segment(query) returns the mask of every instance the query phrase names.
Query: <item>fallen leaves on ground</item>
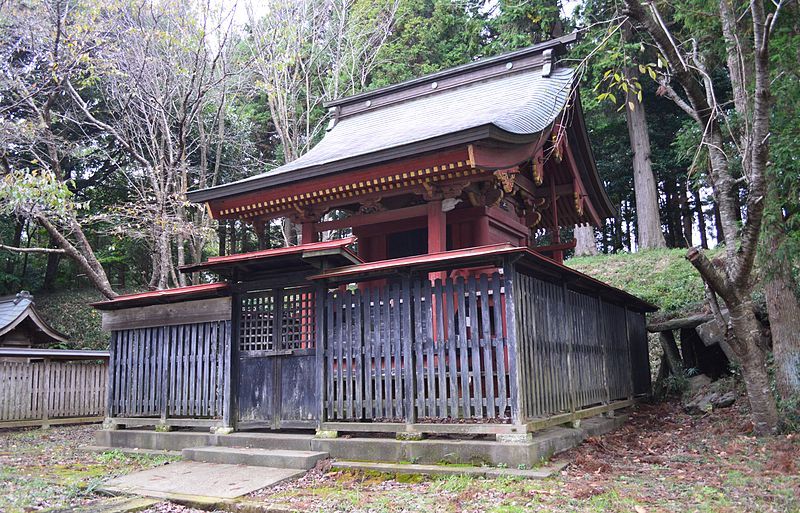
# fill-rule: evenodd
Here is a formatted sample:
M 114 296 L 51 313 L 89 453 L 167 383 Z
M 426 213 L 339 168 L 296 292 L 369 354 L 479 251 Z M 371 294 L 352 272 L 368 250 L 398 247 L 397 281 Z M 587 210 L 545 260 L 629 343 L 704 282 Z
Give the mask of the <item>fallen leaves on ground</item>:
M 776 512 L 800 511 L 800 436 L 795 434 L 761 438 L 753 437 L 747 416 L 735 407 L 695 418 L 683 412 L 679 403 L 640 404 L 621 428 L 610 434 L 590 438 L 576 448 L 558 455 L 556 459 L 570 463 L 558 476 L 545 480 L 524 480 L 513 478 L 488 479 L 454 476 L 433 478 L 331 470 L 329 462 L 323 462 L 299 479 L 257 491 L 244 499 L 259 507 L 301 511 L 348 512 L 527 512 L 564 511 L 587 512 L 610 511 L 645 513 L 700 511 L 738 512 L 743 511 Z M 105 478 L 167 462 L 163 458 L 129 457 L 120 453 L 90 454 L 79 449 L 91 443 L 96 426 L 78 426 L 16 432 L 0 432 L 0 512 L 35 511 L 51 507 L 82 504 L 99 498 L 91 488 Z M 200 513 L 196 510 L 164 502 L 147 509 L 147 513 Z

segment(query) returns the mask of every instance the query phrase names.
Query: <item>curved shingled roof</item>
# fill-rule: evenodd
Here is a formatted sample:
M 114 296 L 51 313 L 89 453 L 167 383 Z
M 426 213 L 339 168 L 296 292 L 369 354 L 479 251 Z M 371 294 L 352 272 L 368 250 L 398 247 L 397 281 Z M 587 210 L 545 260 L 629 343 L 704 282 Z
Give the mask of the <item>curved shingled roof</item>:
M 316 146 L 296 160 L 267 172 L 228 184 L 189 193 L 191 201 L 209 201 L 254 190 L 413 155 L 483 139 L 494 139 L 512 142 L 531 142 L 550 126 L 563 111 L 575 84 L 574 70 L 567 68 L 556 68 L 554 52 L 562 52 L 565 44 L 574 41 L 575 34 L 567 36 L 514 52 L 478 61 L 399 84 L 332 102 L 334 126 Z
M 256 180 L 262 176 L 279 174 L 326 164 L 387 149 L 400 147 L 470 129 L 490 125 L 512 134 L 535 135 L 548 128 L 562 111 L 571 90 L 574 73 L 570 68 L 556 69 L 549 77 L 542 77 L 541 69 L 528 69 L 521 72 L 470 84 L 436 93 L 399 102 L 344 118 L 311 150 L 296 160 L 262 174 L 241 181 Z

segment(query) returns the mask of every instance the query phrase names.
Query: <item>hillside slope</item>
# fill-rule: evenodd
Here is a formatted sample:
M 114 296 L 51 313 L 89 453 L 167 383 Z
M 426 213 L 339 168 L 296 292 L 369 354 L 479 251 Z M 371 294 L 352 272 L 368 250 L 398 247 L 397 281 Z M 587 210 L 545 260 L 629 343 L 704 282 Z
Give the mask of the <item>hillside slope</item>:
M 565 261 L 565 265 L 624 290 L 656 305 L 661 309 L 656 315 L 660 317 L 674 317 L 686 312 L 702 308 L 704 300 L 704 286 L 699 274 L 685 257 L 687 249 L 671 249 L 667 250 L 652 250 L 635 253 L 625 253 L 572 258 Z
M 101 313 L 88 304 L 105 299 L 100 293 L 93 289 L 75 289 L 73 290 L 64 290 L 50 293 L 40 292 L 34 293 L 34 300 L 37 310 L 51 326 L 65 334 L 69 337 L 70 343 L 68 348 L 93 349 L 108 349 L 109 333 L 103 331 L 101 327 Z

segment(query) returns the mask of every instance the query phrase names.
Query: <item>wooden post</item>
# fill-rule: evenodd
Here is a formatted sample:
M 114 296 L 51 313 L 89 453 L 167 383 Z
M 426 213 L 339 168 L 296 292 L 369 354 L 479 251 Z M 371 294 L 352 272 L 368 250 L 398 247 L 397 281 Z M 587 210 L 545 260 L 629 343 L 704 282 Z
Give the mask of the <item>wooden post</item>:
M 562 299 L 563 325 L 565 329 L 565 337 L 568 344 L 567 359 L 567 369 L 570 394 L 570 410 L 574 413 L 576 410 L 576 379 L 574 345 L 574 325 L 575 313 L 569 303 L 569 294 L 567 284 L 563 282 L 562 287 Z
M 46 429 L 50 427 L 49 420 L 50 413 L 51 391 L 52 387 L 51 386 L 52 380 L 51 376 L 52 370 L 51 362 L 50 358 L 44 358 L 44 388 L 43 392 L 42 419 L 42 429 Z
M 608 375 L 608 365 L 607 360 L 608 356 L 607 347 L 607 342 L 605 338 L 603 308 L 602 298 L 598 295 L 597 300 L 597 329 L 596 331 L 600 339 L 602 350 L 602 365 L 604 389 L 606 397 L 606 404 L 610 404 L 611 400 L 610 393 L 610 389 Z
M 304 222 L 301 226 L 301 243 L 306 244 L 314 242 L 317 242 L 317 236 L 316 223 L 312 222 Z
M 235 427 L 236 420 L 238 413 L 237 395 L 239 371 L 239 338 L 241 302 L 241 296 L 238 291 L 233 293 L 231 303 L 232 307 L 230 336 L 225 353 L 225 374 L 224 379 L 226 392 L 223 407 L 223 429 L 227 431 L 232 431 Z
M 317 430 L 320 431 L 325 420 L 325 384 L 326 384 L 324 352 L 325 352 L 325 335 L 326 331 L 325 316 L 325 303 L 327 286 L 323 283 L 316 284 L 315 291 L 316 296 L 315 305 L 315 358 L 316 368 L 315 373 L 318 398 L 318 419 Z
M 115 362 L 115 356 L 117 352 L 117 342 L 119 335 L 119 331 L 112 331 L 109 347 L 109 353 L 107 379 L 106 402 L 106 419 L 111 419 L 114 415 L 113 402 L 114 404 L 114 386 L 113 386 L 116 375 Z
M 170 379 L 169 366 L 169 357 L 173 341 L 171 335 L 172 331 L 171 327 L 163 327 L 160 329 L 161 337 L 160 344 L 161 366 L 160 405 L 159 405 L 161 412 L 160 416 L 162 425 L 166 425 L 167 420 L 170 389 L 169 384 Z
M 403 276 L 401 284 L 402 288 L 401 295 L 402 305 L 398 305 L 400 313 L 402 311 L 402 328 L 403 332 L 402 347 L 402 359 L 403 365 L 404 387 L 406 415 L 406 421 L 408 425 L 414 424 L 416 421 L 415 403 L 414 392 L 416 388 L 414 383 L 415 375 L 415 362 L 413 350 L 413 343 L 422 344 L 421 340 L 413 341 L 414 337 L 412 327 L 414 321 L 412 320 L 413 310 L 411 304 L 411 280 L 409 275 Z M 428 365 L 434 365 L 430 361 Z
M 516 271 L 513 259 L 505 258 L 503 265 L 503 271 L 505 294 L 505 305 L 507 344 L 509 352 L 509 380 L 512 424 L 523 424 L 526 416 L 521 404 L 520 395 L 522 388 L 522 382 L 519 370 L 519 357 L 517 336 L 519 319 L 517 317 L 516 292 Z
M 633 365 L 633 360 L 631 356 L 631 348 L 632 350 L 629 316 L 629 310 L 627 306 L 624 308 L 625 316 L 626 337 L 628 348 L 627 352 L 628 360 L 628 371 L 629 391 L 628 398 L 632 399 L 634 395 Z
M 446 215 L 442 210 L 442 200 L 427 202 L 427 219 L 428 241 L 428 254 L 446 251 Z M 433 282 L 438 278 L 446 280 L 447 276 L 446 272 L 429 273 L 429 280 Z

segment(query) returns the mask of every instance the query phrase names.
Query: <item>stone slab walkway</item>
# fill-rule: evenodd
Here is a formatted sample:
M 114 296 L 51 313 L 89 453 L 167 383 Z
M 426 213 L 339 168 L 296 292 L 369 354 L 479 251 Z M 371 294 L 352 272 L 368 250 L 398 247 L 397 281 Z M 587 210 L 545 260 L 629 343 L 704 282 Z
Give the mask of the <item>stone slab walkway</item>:
M 101 491 L 114 494 L 131 494 L 149 497 L 184 500 L 192 498 L 202 501 L 212 501 L 216 499 L 232 499 L 304 474 L 303 470 L 194 462 L 187 461 L 174 463 L 112 479 L 101 486 Z

